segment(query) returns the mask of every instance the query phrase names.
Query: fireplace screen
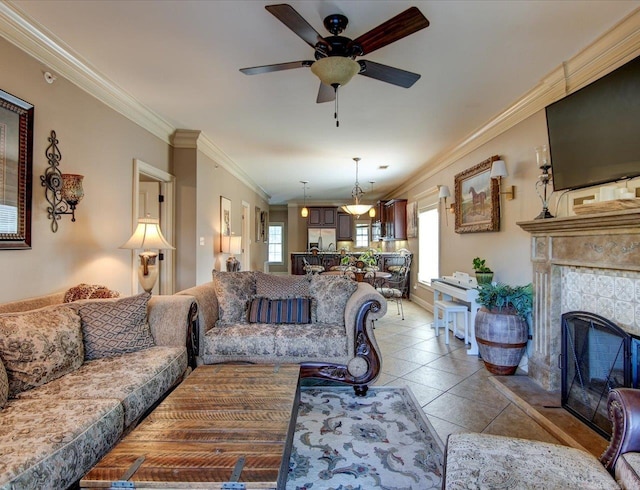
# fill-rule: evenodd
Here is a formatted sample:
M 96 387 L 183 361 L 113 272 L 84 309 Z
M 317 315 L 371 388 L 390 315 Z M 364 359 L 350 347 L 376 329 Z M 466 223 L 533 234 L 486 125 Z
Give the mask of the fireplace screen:
M 611 436 L 611 423 L 608 418 L 606 405 L 609 390 L 618 387 L 637 387 L 637 355 L 639 342 L 612 322 L 595 314 L 584 312 L 570 312 L 562 315 L 562 365 L 561 396 L 562 406 L 605 437 Z

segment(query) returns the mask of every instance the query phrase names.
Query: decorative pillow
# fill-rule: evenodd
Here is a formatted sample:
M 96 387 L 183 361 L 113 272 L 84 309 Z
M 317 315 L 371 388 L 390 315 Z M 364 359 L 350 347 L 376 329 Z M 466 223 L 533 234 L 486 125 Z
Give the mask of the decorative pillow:
M 151 295 L 146 292 L 138 295 L 114 300 L 89 300 L 78 303 L 77 309 L 82 321 L 82 332 L 84 337 L 85 359 L 90 360 L 116 356 L 149 348 L 155 346 L 147 321 L 147 304 Z
M 76 301 L 82 299 L 95 299 L 114 298 L 119 297 L 119 292 L 113 291 L 102 285 L 91 285 L 82 283 L 73 287 L 66 291 L 63 302 L 66 303 Z
M 255 278 L 255 273 L 249 271 L 237 272 L 213 272 L 213 284 L 219 307 L 217 326 L 233 325 L 240 323 L 246 323 L 248 309 L 250 301 L 255 295 L 256 291 Z
M 73 309 L 66 306 L 57 305 L 27 312 L 1 314 L 0 319 L 0 355 L 7 373 L 9 388 L 9 397 L 13 397 L 22 392 L 44 384 L 77 369 L 82 365 L 84 355 L 80 319 Z
M 312 302 L 311 298 L 290 298 L 282 299 L 254 298 L 251 302 L 249 313 L 249 323 L 256 323 L 279 324 L 307 324 L 311 322 L 311 306 Z
M 297 298 L 310 297 L 309 280 L 306 275 L 295 275 L 279 276 L 257 272 L 256 275 L 256 296 L 272 299 Z
M 322 323 L 337 325 L 344 325 L 344 318 L 346 303 L 357 288 L 357 283 L 345 276 L 339 275 L 315 275 L 311 277 L 310 288 L 311 295 L 314 300 L 315 308 L 315 322 Z
M 6 403 L 8 399 L 9 387 L 8 378 L 6 370 L 1 360 L 0 361 L 0 409 L 2 409 Z

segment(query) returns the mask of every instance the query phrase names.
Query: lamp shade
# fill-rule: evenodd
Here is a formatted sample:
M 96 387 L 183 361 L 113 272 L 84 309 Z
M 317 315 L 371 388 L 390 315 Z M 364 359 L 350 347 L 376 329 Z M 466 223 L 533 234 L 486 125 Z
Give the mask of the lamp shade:
M 371 205 L 361 204 L 352 204 L 350 205 L 343 205 L 342 207 L 343 211 L 354 216 L 359 216 L 364 214 L 368 212 L 372 207 Z
M 490 176 L 493 179 L 500 178 L 509 176 L 508 174 L 504 160 L 495 160 L 492 164 Z
M 147 217 L 138 219 L 138 224 L 133 234 L 127 242 L 120 247 L 124 249 L 175 249 L 172 245 L 168 243 L 162 234 L 159 224 L 159 220 L 157 219 Z
M 233 255 L 242 253 L 242 237 L 240 236 L 231 236 L 230 239 L 230 254 L 234 254 Z
M 439 193 L 438 198 L 440 199 L 450 197 L 450 190 L 448 186 L 446 185 L 441 185 L 439 188 Z
M 306 218 L 308 217 L 309 213 L 309 211 L 307 207 L 306 206 L 301 209 L 301 217 Z
M 310 68 L 313 73 L 326 85 L 331 86 L 338 85 L 342 86 L 347 84 L 360 70 L 360 64 L 352 59 L 339 56 L 330 56 L 318 60 L 313 63 Z

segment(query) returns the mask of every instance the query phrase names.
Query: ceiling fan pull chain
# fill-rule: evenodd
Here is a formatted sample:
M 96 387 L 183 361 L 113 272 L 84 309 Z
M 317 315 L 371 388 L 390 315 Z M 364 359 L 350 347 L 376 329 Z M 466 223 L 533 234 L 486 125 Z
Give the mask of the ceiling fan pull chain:
M 335 84 L 337 85 L 334 85 L 335 97 L 335 101 L 334 118 L 336 121 L 336 127 L 339 127 L 338 108 L 338 91 L 339 85 Z

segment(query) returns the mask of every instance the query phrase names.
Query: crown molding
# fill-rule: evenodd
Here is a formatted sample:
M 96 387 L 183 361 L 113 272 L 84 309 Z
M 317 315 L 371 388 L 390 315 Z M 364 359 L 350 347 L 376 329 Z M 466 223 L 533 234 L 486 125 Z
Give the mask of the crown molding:
M 22 50 L 100 101 L 167 143 L 174 129 L 168 122 L 139 102 L 91 66 L 62 41 L 10 3 L 0 1 L 0 35 Z
M 640 7 L 624 18 L 616 25 L 570 59 L 553 70 L 524 95 L 510 106 L 470 134 L 454 146 L 436 156 L 408 178 L 405 183 L 392 191 L 389 195 L 403 195 L 453 164 L 460 159 L 554 102 L 598 79 L 639 55 L 640 55 Z
M 198 139 L 202 131 L 199 130 L 176 129 L 171 138 L 171 143 L 174 148 L 187 149 L 197 149 Z

